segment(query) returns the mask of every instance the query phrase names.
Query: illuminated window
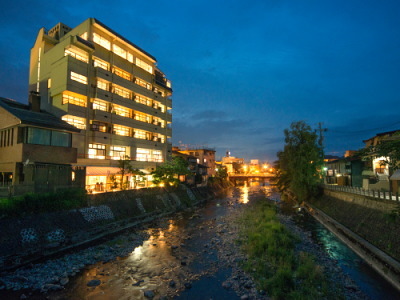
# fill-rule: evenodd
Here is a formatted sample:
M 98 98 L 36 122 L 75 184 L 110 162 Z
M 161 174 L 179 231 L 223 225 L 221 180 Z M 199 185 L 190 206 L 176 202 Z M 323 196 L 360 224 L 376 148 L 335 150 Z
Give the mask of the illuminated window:
M 149 106 L 152 106 L 152 99 L 139 95 L 136 95 L 135 97 L 135 101 L 142 104 Z
M 154 92 L 162 96 L 163 98 L 165 96 L 165 92 L 164 91 L 157 88 L 154 88 Z
M 105 80 L 98 79 L 97 82 L 97 87 L 103 90 L 109 91 L 109 82 L 107 81 L 103 81 Z
M 145 88 L 149 90 L 151 90 L 152 89 L 151 84 L 139 78 L 136 78 L 135 81 L 136 84 Z
M 92 123 L 90 127 L 91 131 L 107 132 L 107 127 L 108 129 L 107 123 L 96 121 L 92 121 Z
M 72 46 L 69 46 L 71 47 L 65 49 L 64 54 L 66 56 L 68 55 L 75 58 L 75 59 L 88 63 L 88 53 L 76 47 Z
M 160 150 L 153 150 L 152 153 L 152 160 L 156 162 L 163 162 L 162 153 L 162 151 Z
M 88 33 L 86 32 L 82 34 L 81 33 L 80 37 L 85 40 L 87 40 L 88 36 Z
M 144 113 L 138 112 L 140 111 L 135 111 L 134 114 L 134 119 L 142 122 L 151 123 L 151 119 L 150 115 Z
M 121 77 L 130 81 L 131 79 L 131 74 L 121 69 L 114 67 L 113 69 L 113 73 L 120 77 Z
M 71 76 L 70 78 L 75 81 L 79 82 L 83 84 L 87 84 L 88 80 L 87 82 L 87 77 L 77 73 L 71 71 Z
M 110 151 L 110 155 L 111 159 L 117 160 L 122 159 L 124 159 L 127 155 L 127 147 L 117 146 L 111 146 Z
M 119 125 L 114 124 L 113 127 L 114 134 L 122 136 L 130 136 L 130 128 L 125 126 Z
M 83 107 L 85 107 L 87 106 L 86 101 L 86 97 L 81 95 L 69 93 L 63 93 L 62 98 L 62 104 L 68 104 L 66 103 L 72 104 Z
M 153 136 L 153 141 L 160 142 L 160 143 L 164 143 L 165 141 L 165 136 L 163 135 L 154 133 Z
M 134 129 L 134 137 L 138 139 L 146 139 L 147 135 L 146 136 L 146 131 L 137 129 Z
M 138 58 L 136 58 L 136 65 L 141 68 L 145 70 L 150 73 L 154 72 L 153 71 L 153 67 L 149 64 Z
M 133 63 L 133 55 L 132 54 L 128 52 L 127 55 L 127 60 L 132 63 Z
M 164 113 L 165 111 L 165 106 L 160 103 L 160 102 L 155 101 L 154 100 L 153 105 L 154 108 L 159 110 Z
M 94 101 L 93 99 L 93 109 L 97 110 L 106 111 L 107 111 L 107 102 L 95 99 Z
M 113 108 L 113 112 L 117 114 L 118 115 L 125 117 L 130 117 L 131 113 L 130 115 L 130 109 L 127 108 L 122 106 L 116 105 L 114 105 Z
M 88 156 L 89 158 L 100 159 L 105 159 L 106 153 L 106 146 L 103 144 L 89 144 L 88 151 Z
M 103 69 L 109 71 L 109 63 L 108 63 L 105 61 L 95 57 L 93 59 L 93 63 L 94 67 L 98 67 Z
M 141 148 L 137 148 L 136 155 L 136 160 L 139 161 L 149 161 L 150 155 L 150 149 Z
M 108 50 L 112 49 L 111 48 L 110 40 L 109 42 L 107 39 L 96 33 L 93 33 L 93 42 L 94 42 L 107 49 Z
M 51 87 L 51 82 L 52 84 L 51 78 L 49 78 L 47 84 L 48 82 L 47 87 L 49 90 Z
M 76 127 L 77 128 L 85 130 L 86 128 L 86 120 L 83 118 L 78 117 L 70 115 L 64 115 L 63 117 L 62 115 L 62 120 L 63 120 L 70 124 L 71 125 Z
M 131 99 L 131 91 L 116 85 L 114 85 L 113 90 L 114 93 L 122 97 L 129 99 Z
M 117 45 L 113 44 L 113 52 L 119 56 L 125 59 L 127 59 L 127 51 L 123 49 Z
M 161 126 L 163 129 L 165 126 L 165 121 L 160 118 L 154 117 L 153 120 L 153 124 L 159 126 Z
M 136 155 L 136 160 L 139 161 L 146 161 L 163 162 L 162 153 L 162 151 L 160 150 L 155 150 L 143 148 L 137 148 Z

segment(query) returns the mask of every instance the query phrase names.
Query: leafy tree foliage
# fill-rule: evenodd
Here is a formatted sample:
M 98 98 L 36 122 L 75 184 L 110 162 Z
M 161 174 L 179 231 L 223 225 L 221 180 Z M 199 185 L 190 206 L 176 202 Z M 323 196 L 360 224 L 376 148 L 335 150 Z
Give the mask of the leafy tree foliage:
M 158 166 L 154 172 L 152 172 L 153 178 L 153 183 L 156 184 L 163 183 L 167 186 L 177 186 L 179 183 L 179 175 L 190 175 L 192 174 L 188 168 L 189 164 L 184 158 L 180 157 L 173 157 L 172 160 L 164 162 Z
M 227 168 L 224 166 L 219 166 L 216 172 L 216 175 L 215 176 L 219 178 L 224 179 L 224 180 L 227 179 L 228 175 Z
M 278 180 L 278 187 L 283 194 L 293 198 L 300 202 L 308 199 L 316 195 L 321 178 L 320 174 L 323 161 L 323 149 L 316 133 L 303 121 L 298 121 L 291 124 L 290 128 L 284 130 L 285 140 L 285 145 L 283 151 L 278 152 L 278 160 L 276 164 Z

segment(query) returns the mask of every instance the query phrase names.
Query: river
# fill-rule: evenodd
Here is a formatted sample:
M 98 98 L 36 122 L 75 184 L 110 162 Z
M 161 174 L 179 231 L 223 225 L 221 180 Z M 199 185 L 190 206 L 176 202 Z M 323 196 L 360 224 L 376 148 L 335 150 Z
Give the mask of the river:
M 237 281 L 246 284 L 247 277 L 235 267 L 236 253 L 230 253 L 229 245 L 223 242 L 227 236 L 233 239 L 234 232 L 227 226 L 225 221 L 234 207 L 247 205 L 255 196 L 262 194 L 270 198 L 279 199 L 279 196 L 268 182 L 254 182 L 232 189 L 225 198 L 212 200 L 195 209 L 185 211 L 156 221 L 143 228 L 148 237 L 141 245 L 137 247 L 126 257 L 119 257 L 110 261 L 104 261 L 88 266 L 69 281 L 64 290 L 50 293 L 46 295 L 24 291 L 24 295 L 29 299 L 61 299 L 110 300 L 147 299 L 153 297 L 159 299 L 241 299 L 234 291 L 234 284 L 230 284 Z M 321 244 L 330 257 L 338 261 L 339 266 L 354 280 L 362 291 L 372 299 L 400 299 L 400 295 L 397 291 L 357 257 L 351 250 L 344 245 L 332 234 L 310 217 L 305 216 L 296 218 L 296 223 L 310 233 L 315 242 Z M 254 286 L 246 286 L 245 291 L 250 299 L 256 292 Z M 20 299 L 21 293 L 8 292 L 6 299 Z M 266 297 L 258 295 L 261 299 Z

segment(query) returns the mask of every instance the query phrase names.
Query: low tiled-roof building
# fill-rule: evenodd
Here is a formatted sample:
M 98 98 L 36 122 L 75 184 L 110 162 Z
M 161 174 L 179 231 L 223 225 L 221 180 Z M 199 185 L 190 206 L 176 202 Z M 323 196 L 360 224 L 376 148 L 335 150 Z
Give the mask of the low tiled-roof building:
M 77 149 L 71 147 L 72 133 L 81 131 L 50 113 L 40 110 L 40 99 L 35 93 L 31 93 L 29 100 L 29 105 L 23 104 L 10 99 L 0 97 L 0 196 L 22 194 L 26 192 L 42 192 L 53 191 L 59 188 L 71 186 L 78 183 L 80 177 L 72 169 L 71 164 L 77 161 Z

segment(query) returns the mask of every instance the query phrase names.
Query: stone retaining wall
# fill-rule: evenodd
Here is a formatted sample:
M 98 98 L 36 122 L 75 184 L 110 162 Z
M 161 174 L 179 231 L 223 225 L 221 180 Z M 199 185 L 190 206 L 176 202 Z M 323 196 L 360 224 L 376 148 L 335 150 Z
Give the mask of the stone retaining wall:
M 36 215 L 28 215 L 24 217 L 0 220 L 0 270 L 14 268 L 49 254 L 53 254 L 86 243 L 133 226 L 144 220 L 149 220 L 196 204 L 213 196 L 213 192 L 206 187 L 189 189 L 181 185 L 177 190 L 171 193 L 159 188 L 151 189 L 131 190 L 118 192 L 89 195 L 89 207 L 67 211 L 55 212 Z
M 395 201 L 381 199 L 373 198 L 363 195 L 355 194 L 346 192 L 330 190 L 328 189 L 324 189 L 324 195 L 356 204 L 369 208 L 379 210 L 385 212 L 390 212 L 400 204 Z

